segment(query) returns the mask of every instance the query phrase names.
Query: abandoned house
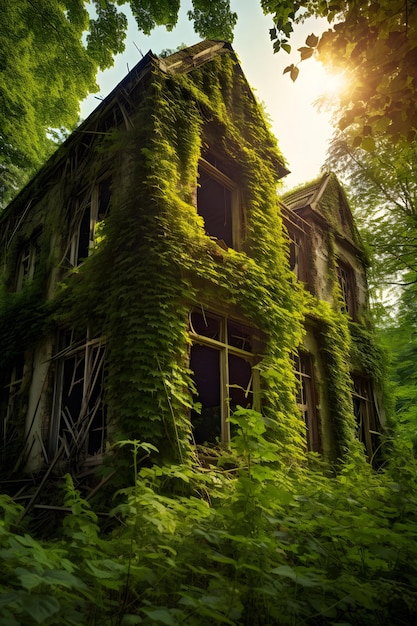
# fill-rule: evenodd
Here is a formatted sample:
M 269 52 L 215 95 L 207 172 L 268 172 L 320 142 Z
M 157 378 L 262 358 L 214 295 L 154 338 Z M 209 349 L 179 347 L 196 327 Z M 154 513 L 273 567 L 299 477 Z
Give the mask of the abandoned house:
M 2 276 L 0 405 L 3 475 L 49 467 L 92 468 L 101 462 L 115 440 L 136 439 L 154 444 L 163 458 L 185 460 L 228 444 L 235 428 L 228 418 L 237 406 L 258 411 L 268 436 L 278 443 L 283 460 L 302 457 L 308 449 L 332 459 L 340 458 L 358 438 L 370 460 L 377 451 L 383 421 L 376 354 L 367 315 L 366 261 L 345 195 L 332 173 L 278 201 L 277 184 L 288 170 L 229 43 L 208 40 L 163 58 L 149 52 L 84 122 L 71 135 L 0 216 Z

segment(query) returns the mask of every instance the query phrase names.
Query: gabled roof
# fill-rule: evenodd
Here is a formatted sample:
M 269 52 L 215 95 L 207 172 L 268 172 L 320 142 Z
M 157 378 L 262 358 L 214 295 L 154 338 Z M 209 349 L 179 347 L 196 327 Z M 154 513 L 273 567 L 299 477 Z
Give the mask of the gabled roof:
M 60 165 L 70 149 L 83 141 L 84 137 L 97 132 L 100 121 L 110 114 L 116 103 L 120 104 L 120 108 L 127 107 L 135 100 L 135 91 L 150 73 L 152 68 L 156 66 L 162 71 L 168 74 L 174 74 L 187 73 L 223 54 L 235 54 L 230 43 L 218 40 L 205 40 L 194 45 L 183 49 L 164 58 L 157 56 L 150 50 L 137 64 L 100 103 L 94 110 L 72 133 L 57 149 L 31 180 L 12 201 L 1 214 L 0 222 L 17 206 L 28 198 L 32 200 L 38 186 L 42 190 L 42 186 L 38 182 L 52 175 Z M 276 161 L 276 171 L 280 178 L 289 173 L 285 167 L 283 159 Z M 248 92 L 255 101 L 254 96 L 248 85 Z M 239 71 L 245 79 L 243 72 L 238 64 Z
M 227 53 L 233 52 L 233 48 L 228 42 L 217 40 L 206 40 L 178 51 L 167 57 L 163 58 L 158 57 L 160 67 L 164 71 L 172 74 L 181 73 L 185 73 L 192 70 L 217 56 Z
M 288 208 L 298 215 L 309 221 L 313 220 L 326 222 L 329 226 L 333 228 L 339 236 L 346 239 L 352 244 L 357 246 L 359 242 L 359 238 L 357 230 L 354 224 L 353 218 L 345 193 L 335 174 L 331 173 L 327 173 L 318 179 L 300 188 L 288 193 L 283 196 L 283 201 Z
M 327 174 L 322 177 L 295 190 L 287 193 L 283 196 L 283 200 L 288 207 L 294 211 L 304 208 L 308 206 L 315 210 L 318 210 L 318 203 L 326 188 L 331 174 Z

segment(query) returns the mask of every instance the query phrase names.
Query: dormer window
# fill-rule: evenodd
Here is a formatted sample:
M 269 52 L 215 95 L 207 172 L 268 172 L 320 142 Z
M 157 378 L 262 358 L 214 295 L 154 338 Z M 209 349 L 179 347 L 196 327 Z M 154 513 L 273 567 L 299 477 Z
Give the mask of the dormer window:
M 234 181 L 216 167 L 207 161 L 201 160 L 199 167 L 199 174 L 197 190 L 197 212 L 204 220 L 205 233 L 216 240 L 221 246 L 239 249 L 241 227 L 239 193 L 238 188 Z

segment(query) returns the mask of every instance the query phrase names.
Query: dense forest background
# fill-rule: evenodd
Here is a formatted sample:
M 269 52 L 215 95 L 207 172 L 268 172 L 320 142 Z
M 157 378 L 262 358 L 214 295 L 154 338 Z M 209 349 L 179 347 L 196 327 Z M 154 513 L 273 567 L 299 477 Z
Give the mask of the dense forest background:
M 237 434 L 228 453 L 213 467 L 149 464 L 150 444 L 130 440 L 121 444 L 130 453 L 130 483 L 119 490 L 103 477 L 103 487 L 87 502 L 69 475 L 64 484 L 50 485 L 49 505 L 21 507 L 17 499 L 0 495 L 0 554 L 2 558 L 0 616 L 3 625 L 34 624 L 249 624 L 409 625 L 417 619 L 417 495 L 415 454 L 417 450 L 417 172 L 416 168 L 417 4 L 414 0 L 324 1 L 261 0 L 263 10 L 271 15 L 271 52 L 289 51 L 295 24 L 308 14 L 328 18 L 331 29 L 320 38 L 312 36 L 300 50 L 301 61 L 314 55 L 331 67 L 341 67 L 354 79 L 356 87 L 333 104 L 336 131 L 328 160 L 345 184 L 372 261 L 370 277 L 375 321 L 384 351 L 394 415 L 393 426 L 386 434 L 384 460 L 377 471 L 367 464 L 359 444 L 338 467 L 329 467 L 316 454 L 307 455 L 304 466 L 284 467 L 274 444 L 263 439 L 263 424 L 254 411 L 238 411 L 234 417 Z M 0 16 L 1 67 L 0 168 L 2 208 L 78 122 L 79 101 L 95 88 L 96 71 L 112 65 L 113 55 L 122 50 L 127 23 L 118 1 L 94 0 L 94 18 L 83 0 L 3 1 Z M 227 0 L 195 0 L 191 17 L 200 36 L 231 39 L 236 18 Z M 139 28 L 146 33 L 156 25 L 174 26 L 180 0 L 129 0 Z M 296 80 L 303 64 L 290 64 L 287 69 L 289 79 Z

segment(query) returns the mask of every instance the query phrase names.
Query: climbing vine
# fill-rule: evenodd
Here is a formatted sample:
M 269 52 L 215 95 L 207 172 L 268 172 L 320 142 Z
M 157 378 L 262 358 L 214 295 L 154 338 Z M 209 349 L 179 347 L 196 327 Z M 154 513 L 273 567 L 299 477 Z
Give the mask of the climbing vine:
M 353 418 L 350 400 L 348 350 L 349 335 L 345 316 L 321 304 L 312 309 L 312 301 L 290 271 L 280 209 L 276 199 L 277 170 L 284 164 L 274 139 L 233 55 L 222 54 L 188 73 L 166 74 L 155 61 L 139 100 L 129 114 L 128 129 L 107 132 L 95 143 L 93 165 L 89 166 L 90 186 L 94 185 L 103 169 L 111 174 L 113 181 L 109 215 L 103 220 L 94 253 L 78 267 L 68 270 L 64 263 L 72 226 L 71 202 L 66 202 L 63 224 L 55 243 L 59 253 L 50 253 L 49 263 L 59 263 L 60 285 L 51 292 L 49 321 L 61 328 L 89 326 L 95 336 L 104 336 L 107 344 L 105 399 L 108 410 L 108 440 L 140 438 L 158 448 L 160 459 L 190 463 L 194 458 L 190 417 L 194 386 L 188 360 L 189 347 L 188 318 L 191 307 L 220 308 L 245 319 L 264 333 L 264 344 L 258 368 L 262 383 L 262 410 L 266 438 L 275 442 L 282 465 L 299 465 L 305 458 L 305 426 L 295 402 L 295 379 L 291 356 L 302 343 L 306 312 L 319 319 L 328 379 L 328 395 L 332 410 L 336 456 L 344 456 L 353 438 Z M 240 249 L 225 249 L 205 233 L 203 219 L 198 215 L 195 204 L 199 160 L 212 150 L 236 171 L 245 212 L 245 231 Z M 68 174 L 59 184 L 63 191 L 56 204 L 77 193 L 77 182 L 87 166 L 86 151 L 81 150 L 64 164 Z M 49 229 L 55 232 L 59 209 L 52 216 L 44 214 Z

